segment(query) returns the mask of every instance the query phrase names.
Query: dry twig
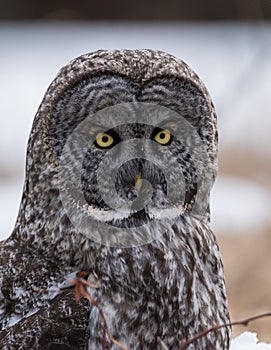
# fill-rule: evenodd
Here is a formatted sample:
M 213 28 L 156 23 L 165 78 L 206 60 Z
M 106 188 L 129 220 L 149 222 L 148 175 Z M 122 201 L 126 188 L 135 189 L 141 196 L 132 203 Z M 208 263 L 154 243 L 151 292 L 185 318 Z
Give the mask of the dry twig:
M 202 338 L 206 336 L 210 333 L 218 330 L 224 328 L 239 325 L 247 326 L 250 322 L 255 321 L 255 320 L 267 317 L 271 317 L 271 312 L 267 312 L 269 313 L 266 313 L 255 316 L 242 320 L 220 325 L 215 325 L 210 328 L 203 331 L 199 333 L 191 338 L 187 340 L 182 341 L 180 346 L 178 350 L 185 350 L 187 349 L 189 345 Z
M 129 350 L 125 346 L 116 340 L 111 334 L 108 329 L 107 322 L 106 318 L 101 308 L 94 298 L 91 295 L 87 289 L 87 287 L 94 288 L 99 288 L 101 284 L 94 284 L 88 281 L 84 278 L 88 275 L 86 271 L 81 271 L 77 273 L 76 278 L 71 279 L 69 282 L 74 288 L 75 298 L 78 303 L 82 297 L 86 298 L 90 304 L 97 308 L 103 323 L 102 349 L 102 350 L 106 350 L 106 335 L 108 335 L 109 339 L 122 350 Z M 34 289 L 34 291 L 41 293 L 47 293 L 56 292 L 60 293 L 65 291 L 69 289 L 69 288 L 64 288 L 55 290 L 45 289 Z
M 79 272 L 76 278 L 70 280 L 71 286 L 72 284 L 75 288 L 75 299 L 78 301 L 83 297 L 87 299 L 90 303 L 92 305 L 96 307 L 97 308 L 101 318 L 103 322 L 103 331 L 102 346 L 102 350 L 105 350 L 106 346 L 106 334 L 107 334 L 111 341 L 121 349 L 124 350 L 129 350 L 114 338 L 111 334 L 108 329 L 107 322 L 106 318 L 100 306 L 99 305 L 91 295 L 87 289 L 87 287 L 95 288 L 99 288 L 96 284 L 92 284 L 83 278 L 88 274 L 85 272 Z

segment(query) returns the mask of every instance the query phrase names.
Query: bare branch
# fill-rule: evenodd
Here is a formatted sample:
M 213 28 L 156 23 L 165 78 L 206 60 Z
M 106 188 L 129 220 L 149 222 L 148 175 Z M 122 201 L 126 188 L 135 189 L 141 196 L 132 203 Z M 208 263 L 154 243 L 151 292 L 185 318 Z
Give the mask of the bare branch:
M 83 278 L 88 274 L 84 272 L 78 272 L 77 277 L 71 280 L 70 283 L 75 286 L 75 297 L 78 302 L 82 297 L 83 297 L 87 299 L 90 303 L 92 305 L 96 307 L 98 311 L 103 322 L 103 331 L 102 346 L 102 350 L 105 350 L 106 346 L 106 334 L 107 334 L 111 341 L 121 349 L 124 350 L 129 350 L 114 338 L 111 334 L 108 329 L 107 321 L 102 309 L 96 301 L 91 295 L 87 289 L 87 287 L 89 287 L 93 288 L 93 285 L 93 284 L 87 281 Z M 95 284 L 94 288 L 98 288 L 100 286 Z
M 182 341 L 179 350 L 185 350 L 187 349 L 189 345 L 200 339 L 204 337 L 210 333 L 218 330 L 224 328 L 239 325 L 247 326 L 250 322 L 263 318 L 267 317 L 271 317 L 271 312 L 267 312 L 269 313 L 266 313 L 255 316 L 239 321 L 237 321 L 220 325 L 215 325 L 210 328 L 203 331 L 198 334 L 187 340 Z
M 100 306 L 91 295 L 87 289 L 87 287 L 94 288 L 99 288 L 101 284 L 97 283 L 95 284 L 83 279 L 88 275 L 86 271 L 81 271 L 76 274 L 76 278 L 74 278 L 69 281 L 72 287 L 74 287 L 75 298 L 77 302 L 83 297 L 87 299 L 90 303 L 92 305 L 97 308 L 103 323 L 102 349 L 102 350 L 106 350 L 106 335 L 108 335 L 109 339 L 122 350 L 129 350 L 114 338 L 111 334 L 108 329 L 107 322 L 106 318 Z M 54 290 L 46 289 L 35 289 L 33 290 L 39 293 L 47 293 L 56 292 L 60 293 L 70 289 L 70 287 L 63 288 Z

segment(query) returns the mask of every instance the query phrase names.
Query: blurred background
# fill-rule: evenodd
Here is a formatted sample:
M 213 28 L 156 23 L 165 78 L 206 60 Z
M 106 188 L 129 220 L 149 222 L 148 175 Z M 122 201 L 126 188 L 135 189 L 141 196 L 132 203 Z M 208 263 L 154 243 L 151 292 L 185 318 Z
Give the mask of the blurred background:
M 271 0 L 208 0 L 204 1 L 186 0 L 139 0 L 132 2 L 121 0 L 110 1 L 102 0 L 94 2 L 85 0 L 31 1 L 10 0 L 0 2 L 0 170 L 0 238 L 5 239 L 11 232 L 16 218 L 23 185 L 26 146 L 33 119 L 46 89 L 60 68 L 73 58 L 84 53 L 99 49 L 148 48 L 164 50 L 184 60 L 197 72 L 208 87 L 217 109 L 220 136 L 219 175 L 212 194 L 212 225 L 221 247 L 225 268 L 231 315 L 233 321 L 271 310 L 271 214 L 271 117 L 270 113 L 271 89 Z M 249 329 L 256 331 L 262 341 L 271 342 L 271 321 L 267 319 L 250 325 Z M 244 329 L 234 328 L 235 336 Z

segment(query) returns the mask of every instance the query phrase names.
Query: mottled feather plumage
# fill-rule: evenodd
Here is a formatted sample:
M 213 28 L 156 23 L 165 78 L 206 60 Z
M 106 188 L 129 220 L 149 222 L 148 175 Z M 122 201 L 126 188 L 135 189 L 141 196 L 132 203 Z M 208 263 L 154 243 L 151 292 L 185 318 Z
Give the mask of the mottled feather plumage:
M 184 169 L 187 188 L 185 210 L 167 230 L 156 239 L 144 245 L 129 247 L 112 247 L 97 243 L 76 229 L 66 212 L 60 197 L 59 169 L 60 159 L 67 139 L 81 122 L 88 116 L 108 107 L 124 103 L 149 103 L 169 108 L 184 117 L 196 130 L 206 150 L 211 183 L 216 176 L 217 160 L 217 135 L 215 111 L 207 90 L 196 74 L 182 61 L 164 52 L 149 50 L 122 50 L 111 51 L 102 50 L 76 58 L 61 70 L 48 89 L 36 115 L 28 144 L 25 183 L 17 221 L 10 237 L 1 243 L 0 270 L 0 322 L 2 329 L 0 337 L 0 349 L 25 349 L 100 349 L 102 336 L 102 321 L 96 308 L 90 306 L 83 300 L 79 305 L 75 302 L 71 291 L 56 295 L 37 293 L 36 289 L 47 289 L 60 287 L 70 274 L 83 270 L 88 272 L 90 281 L 99 281 L 101 287 L 92 292 L 107 318 L 109 330 L 115 338 L 132 350 L 155 350 L 161 348 L 158 337 L 171 349 L 177 349 L 182 339 L 187 338 L 213 325 L 229 321 L 222 263 L 216 240 L 209 226 L 208 197 L 204 215 L 200 218 L 191 215 L 191 207 L 198 189 L 195 168 L 203 166 L 198 163 L 192 164 L 187 151 L 176 139 L 168 147 Z M 91 210 L 95 210 L 104 217 L 114 214 L 101 199 L 96 188 L 96 170 L 104 154 L 91 146 L 84 160 L 81 180 L 85 198 Z M 117 179 L 118 192 L 125 198 L 133 196 L 128 179 L 136 174 L 131 173 L 131 169 L 140 170 L 153 184 L 153 200 L 149 207 L 162 206 L 165 190 L 159 174 L 147 160 L 129 164 Z M 224 329 L 213 333 L 191 345 L 189 349 L 216 349 L 227 350 L 229 346 L 230 330 Z M 116 128 L 122 139 L 151 137 L 153 131 L 150 126 L 131 124 Z M 146 213 L 112 221 L 116 226 L 126 227 L 151 218 Z M 118 348 L 108 340 L 107 348 L 113 350 Z

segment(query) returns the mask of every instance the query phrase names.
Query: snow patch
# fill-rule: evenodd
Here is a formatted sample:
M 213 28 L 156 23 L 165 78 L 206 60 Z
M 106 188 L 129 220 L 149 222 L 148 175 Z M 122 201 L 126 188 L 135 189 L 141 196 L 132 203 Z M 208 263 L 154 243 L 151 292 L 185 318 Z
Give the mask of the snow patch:
M 268 344 L 260 342 L 259 341 L 257 336 L 256 333 L 246 332 L 244 332 L 233 340 L 231 345 L 230 350 L 271 350 L 271 344 Z
M 18 179 L 14 178 L 16 179 L 7 180 L 0 182 L 0 241 L 8 237 L 11 233 L 14 227 L 19 207 L 22 194 L 23 186 L 23 179 Z
M 255 182 L 241 177 L 229 176 L 220 176 L 215 183 L 211 196 L 211 224 L 216 234 L 220 232 L 229 234 L 244 233 L 246 234 L 255 232 L 256 233 L 271 224 L 270 214 L 271 208 L 271 191 Z

